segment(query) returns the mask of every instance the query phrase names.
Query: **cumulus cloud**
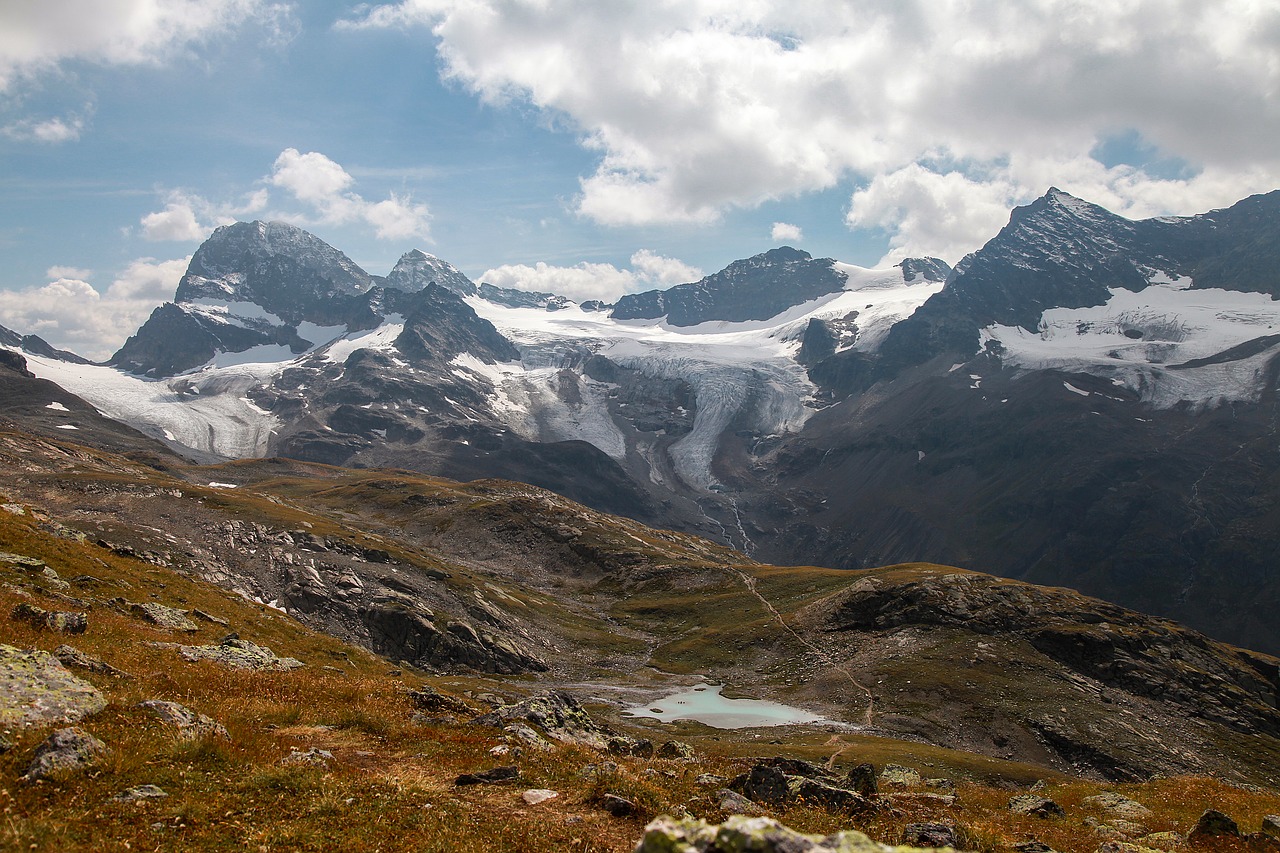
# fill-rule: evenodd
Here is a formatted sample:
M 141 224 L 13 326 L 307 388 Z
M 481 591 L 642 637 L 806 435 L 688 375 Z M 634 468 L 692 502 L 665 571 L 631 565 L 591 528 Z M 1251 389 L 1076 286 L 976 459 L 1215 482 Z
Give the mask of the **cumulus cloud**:
M 994 200 L 1025 200 L 1054 185 L 1083 196 L 1101 190 L 1119 209 L 1195 213 L 1280 184 L 1280 98 L 1280 5 L 1252 0 L 1042 0 L 1032 4 L 995 0 L 815 0 L 800 7 L 780 0 L 655 0 L 646 3 L 586 4 L 573 0 L 405 0 L 361 9 L 338 28 L 427 28 L 446 75 L 489 103 L 531 105 L 576 131 L 598 158 L 595 172 L 582 176 L 577 210 L 597 222 L 622 225 L 713 221 L 726 211 L 846 184 L 861 188 L 851 197 L 850 222 L 884 223 L 884 212 L 922 203 L 912 222 L 894 230 L 895 251 L 951 255 L 990 236 Z M 1186 162 L 1186 176 L 1166 178 L 1144 172 L 1141 163 L 1106 166 L 1091 157 L 1101 142 L 1128 133 L 1160 158 Z
M 158 304 L 171 298 L 190 261 L 188 257 L 165 261 L 143 258 L 132 261 L 102 293 L 86 281 L 89 271 L 60 266 L 50 267 L 48 283 L 23 289 L 0 291 L 0 324 L 21 333 L 39 335 L 58 348 L 69 349 L 91 359 L 100 360 L 109 357 L 148 316 Z
M 0 130 L 6 137 L 20 141 L 54 144 L 78 140 L 85 127 L 85 119 L 77 114 L 65 117 L 56 117 L 45 119 L 37 119 L 29 118 L 10 123 Z
M 144 216 L 140 221 L 142 237 L 157 241 L 191 241 L 203 239 L 217 226 L 258 215 L 306 226 L 319 222 L 332 225 L 361 224 L 371 227 L 378 239 L 399 240 L 413 238 L 430 239 L 430 213 L 427 206 L 394 193 L 382 201 L 369 201 L 351 189 L 356 181 L 341 165 L 319 152 L 302 153 L 290 147 L 277 156 L 270 173 L 261 180 L 262 186 L 231 203 L 217 203 L 193 193 L 177 190 L 167 192 L 165 207 Z M 272 200 L 269 188 L 279 188 L 305 209 L 268 210 Z
M 662 256 L 643 248 L 631 255 L 631 269 L 621 269 L 611 264 L 583 262 L 570 267 L 554 266 L 539 261 L 534 265 L 505 265 L 488 270 L 481 276 L 481 280 L 498 287 L 559 294 L 580 302 L 592 299 L 612 302 L 625 293 L 649 289 L 665 288 L 676 284 L 693 281 L 702 277 L 702 271 L 677 259 Z
M 107 64 L 132 65 L 160 63 L 209 39 L 251 23 L 263 28 L 270 42 L 286 39 L 297 29 L 289 4 L 255 0 L 61 0 L 57 4 L 41 0 L 10 0 L 0 5 L 0 93 L 11 88 L 16 81 L 55 69 L 61 62 L 76 59 Z
M 799 242 L 803 240 L 803 233 L 801 228 L 793 224 L 781 222 L 774 222 L 771 229 L 771 240 L 778 242 Z

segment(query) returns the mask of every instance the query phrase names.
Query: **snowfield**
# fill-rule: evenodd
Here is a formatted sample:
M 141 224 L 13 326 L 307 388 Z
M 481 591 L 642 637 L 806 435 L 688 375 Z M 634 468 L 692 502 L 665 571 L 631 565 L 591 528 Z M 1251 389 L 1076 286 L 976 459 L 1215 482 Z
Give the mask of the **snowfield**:
M 1018 327 L 990 326 L 982 331 L 982 342 L 998 341 L 1005 349 L 1004 363 L 1029 370 L 1053 369 L 1097 375 L 1138 393 L 1143 401 L 1164 409 L 1185 401 L 1201 408 L 1235 400 L 1256 400 L 1265 383 L 1264 367 L 1280 344 L 1260 342 L 1261 351 L 1218 363 L 1186 365 L 1258 339 L 1280 334 L 1280 303 L 1265 294 L 1207 289 L 1191 290 L 1191 281 L 1157 274 L 1147 288 L 1137 293 L 1117 288 L 1105 305 L 1078 309 L 1057 308 L 1045 311 L 1037 334 Z

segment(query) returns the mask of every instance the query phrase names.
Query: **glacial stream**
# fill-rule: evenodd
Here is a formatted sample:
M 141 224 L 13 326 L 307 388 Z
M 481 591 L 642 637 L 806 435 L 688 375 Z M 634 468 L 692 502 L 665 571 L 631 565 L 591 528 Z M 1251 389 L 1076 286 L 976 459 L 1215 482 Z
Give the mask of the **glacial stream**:
M 635 717 L 645 717 L 664 721 L 693 720 L 714 728 L 729 729 L 823 722 L 825 718 L 791 706 L 765 700 L 727 698 L 722 696 L 723 685 L 703 684 L 684 689 L 646 704 L 624 709 L 623 715 Z

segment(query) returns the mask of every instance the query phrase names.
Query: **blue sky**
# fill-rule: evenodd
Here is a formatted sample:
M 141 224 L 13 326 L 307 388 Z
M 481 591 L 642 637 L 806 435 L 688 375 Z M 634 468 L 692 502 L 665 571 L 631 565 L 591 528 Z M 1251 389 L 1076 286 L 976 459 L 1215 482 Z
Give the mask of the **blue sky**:
M 420 247 L 495 283 L 592 298 L 673 285 L 782 243 L 867 266 L 926 253 L 954 262 L 993 235 L 1009 212 L 1054 184 L 1131 217 L 1195 213 L 1279 186 L 1280 10 L 1249 0 L 1136 0 L 1128 4 L 1059 0 L 1034 4 L 817 0 L 802 7 L 775 1 L 652 0 L 643 4 L 578 0 L 414 0 L 386 5 L 248 0 L 8 0 L 0 15 L 0 323 L 95 357 L 107 356 L 174 288 L 189 256 L 214 226 L 239 218 L 283 218 L 314 231 L 373 273 L 386 273 L 402 252 Z

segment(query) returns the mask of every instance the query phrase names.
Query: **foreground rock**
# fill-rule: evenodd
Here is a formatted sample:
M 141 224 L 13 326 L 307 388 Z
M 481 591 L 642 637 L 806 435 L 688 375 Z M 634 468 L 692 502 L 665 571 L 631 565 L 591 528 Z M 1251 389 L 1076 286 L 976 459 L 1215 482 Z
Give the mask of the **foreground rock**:
M 306 666 L 303 662 L 290 657 L 280 658 L 268 648 L 233 637 L 224 640 L 216 645 L 192 646 L 179 646 L 179 654 L 186 660 L 192 662 L 205 660 L 219 663 L 233 669 L 256 671 L 289 671 Z
M 70 645 L 63 644 L 54 649 L 53 655 L 65 666 L 96 673 L 118 677 L 128 677 L 127 673 Z
M 187 618 L 185 611 L 150 602 L 145 603 L 132 603 L 129 609 L 133 615 L 161 629 L 193 633 L 199 630 L 199 626 Z
M 848 786 L 850 782 L 814 764 L 796 759 L 772 758 L 757 763 L 750 771 L 735 778 L 728 788 L 757 803 L 774 806 L 783 806 L 799 803 L 818 806 L 832 812 L 847 814 L 855 814 L 870 811 L 875 807 L 875 802 Z
M 206 737 L 217 737 L 230 740 L 230 735 L 224 726 L 206 715 L 195 712 L 176 702 L 161 700 L 147 700 L 140 703 L 138 707 L 142 708 L 166 724 L 175 728 L 180 738 L 191 740 L 196 740 Z
M 22 781 L 30 782 L 58 773 L 81 768 L 92 764 L 96 758 L 109 751 L 102 741 L 80 728 L 71 727 L 57 730 L 38 747 L 32 762 L 22 777 Z
M 843 831 L 830 836 L 806 835 L 794 831 L 772 819 L 761 817 L 747 817 L 734 815 L 718 826 L 700 820 L 660 817 L 649 824 L 634 853 L 766 853 L 889 853 L 900 848 L 875 842 L 858 831 Z
M 1207 809 L 1200 817 L 1188 836 L 1189 840 L 1193 842 L 1201 839 L 1225 836 L 1226 837 L 1240 837 L 1240 832 L 1237 823 L 1229 816 L 1219 811 L 1212 809 Z
M 0 728 L 19 728 L 37 724 L 74 722 L 104 709 L 108 702 L 97 688 L 69 672 L 52 654 L 39 650 L 24 650 L 11 646 L 0 644 Z

